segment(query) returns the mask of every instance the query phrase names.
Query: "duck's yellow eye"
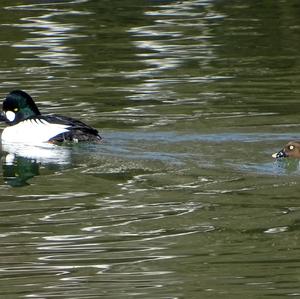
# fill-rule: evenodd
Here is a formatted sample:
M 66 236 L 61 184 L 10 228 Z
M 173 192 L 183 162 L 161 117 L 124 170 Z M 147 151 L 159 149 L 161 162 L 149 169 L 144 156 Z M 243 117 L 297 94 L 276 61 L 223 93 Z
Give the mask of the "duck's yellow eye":
M 290 145 L 289 147 L 288 145 L 288 149 L 292 151 L 293 149 L 294 151 L 295 147 L 294 145 Z
M 13 111 L 16 112 L 18 111 L 18 108 L 14 108 Z

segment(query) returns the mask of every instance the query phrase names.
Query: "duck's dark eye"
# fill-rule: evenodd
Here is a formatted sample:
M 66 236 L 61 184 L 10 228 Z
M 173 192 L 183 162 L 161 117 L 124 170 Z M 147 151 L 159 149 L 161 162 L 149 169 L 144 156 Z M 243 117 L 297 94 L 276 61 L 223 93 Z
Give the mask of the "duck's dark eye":
M 295 148 L 295 146 L 293 145 L 289 145 L 288 148 L 290 151 L 294 150 Z

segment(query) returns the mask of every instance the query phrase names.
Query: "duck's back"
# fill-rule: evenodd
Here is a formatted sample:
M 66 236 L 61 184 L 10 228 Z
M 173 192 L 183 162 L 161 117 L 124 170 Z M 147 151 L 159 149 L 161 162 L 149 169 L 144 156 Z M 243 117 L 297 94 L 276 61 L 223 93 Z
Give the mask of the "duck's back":
M 49 142 L 59 143 L 64 142 L 100 142 L 102 139 L 97 130 L 76 119 L 64 116 L 58 115 L 49 115 L 43 117 L 47 122 L 66 127 L 66 131 L 64 131 L 52 137 Z

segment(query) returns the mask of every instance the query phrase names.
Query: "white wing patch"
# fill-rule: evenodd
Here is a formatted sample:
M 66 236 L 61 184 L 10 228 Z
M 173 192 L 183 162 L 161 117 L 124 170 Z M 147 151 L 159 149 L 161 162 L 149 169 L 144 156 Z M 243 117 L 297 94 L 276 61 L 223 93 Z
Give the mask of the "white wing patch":
M 56 124 L 50 123 L 45 120 L 41 119 L 28 119 L 17 124 L 13 126 L 8 127 L 3 130 L 1 138 L 3 142 L 17 142 L 29 144 L 36 144 L 46 142 L 53 137 L 57 135 L 68 131 L 68 125 Z

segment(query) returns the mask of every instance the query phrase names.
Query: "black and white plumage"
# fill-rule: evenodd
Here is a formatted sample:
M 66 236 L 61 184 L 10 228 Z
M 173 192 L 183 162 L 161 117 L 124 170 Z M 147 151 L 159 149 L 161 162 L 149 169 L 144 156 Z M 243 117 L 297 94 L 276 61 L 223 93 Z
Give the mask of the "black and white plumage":
M 2 111 L 2 120 L 4 120 L 10 125 L 4 129 L 1 136 L 2 142 L 7 142 L 12 143 L 16 142 L 30 144 L 34 144 L 46 142 L 54 143 L 71 142 L 100 142 L 101 138 L 97 130 L 78 120 L 69 117 L 58 115 L 42 115 L 31 97 L 23 91 L 19 90 L 15 90 L 8 94 L 3 103 Z

